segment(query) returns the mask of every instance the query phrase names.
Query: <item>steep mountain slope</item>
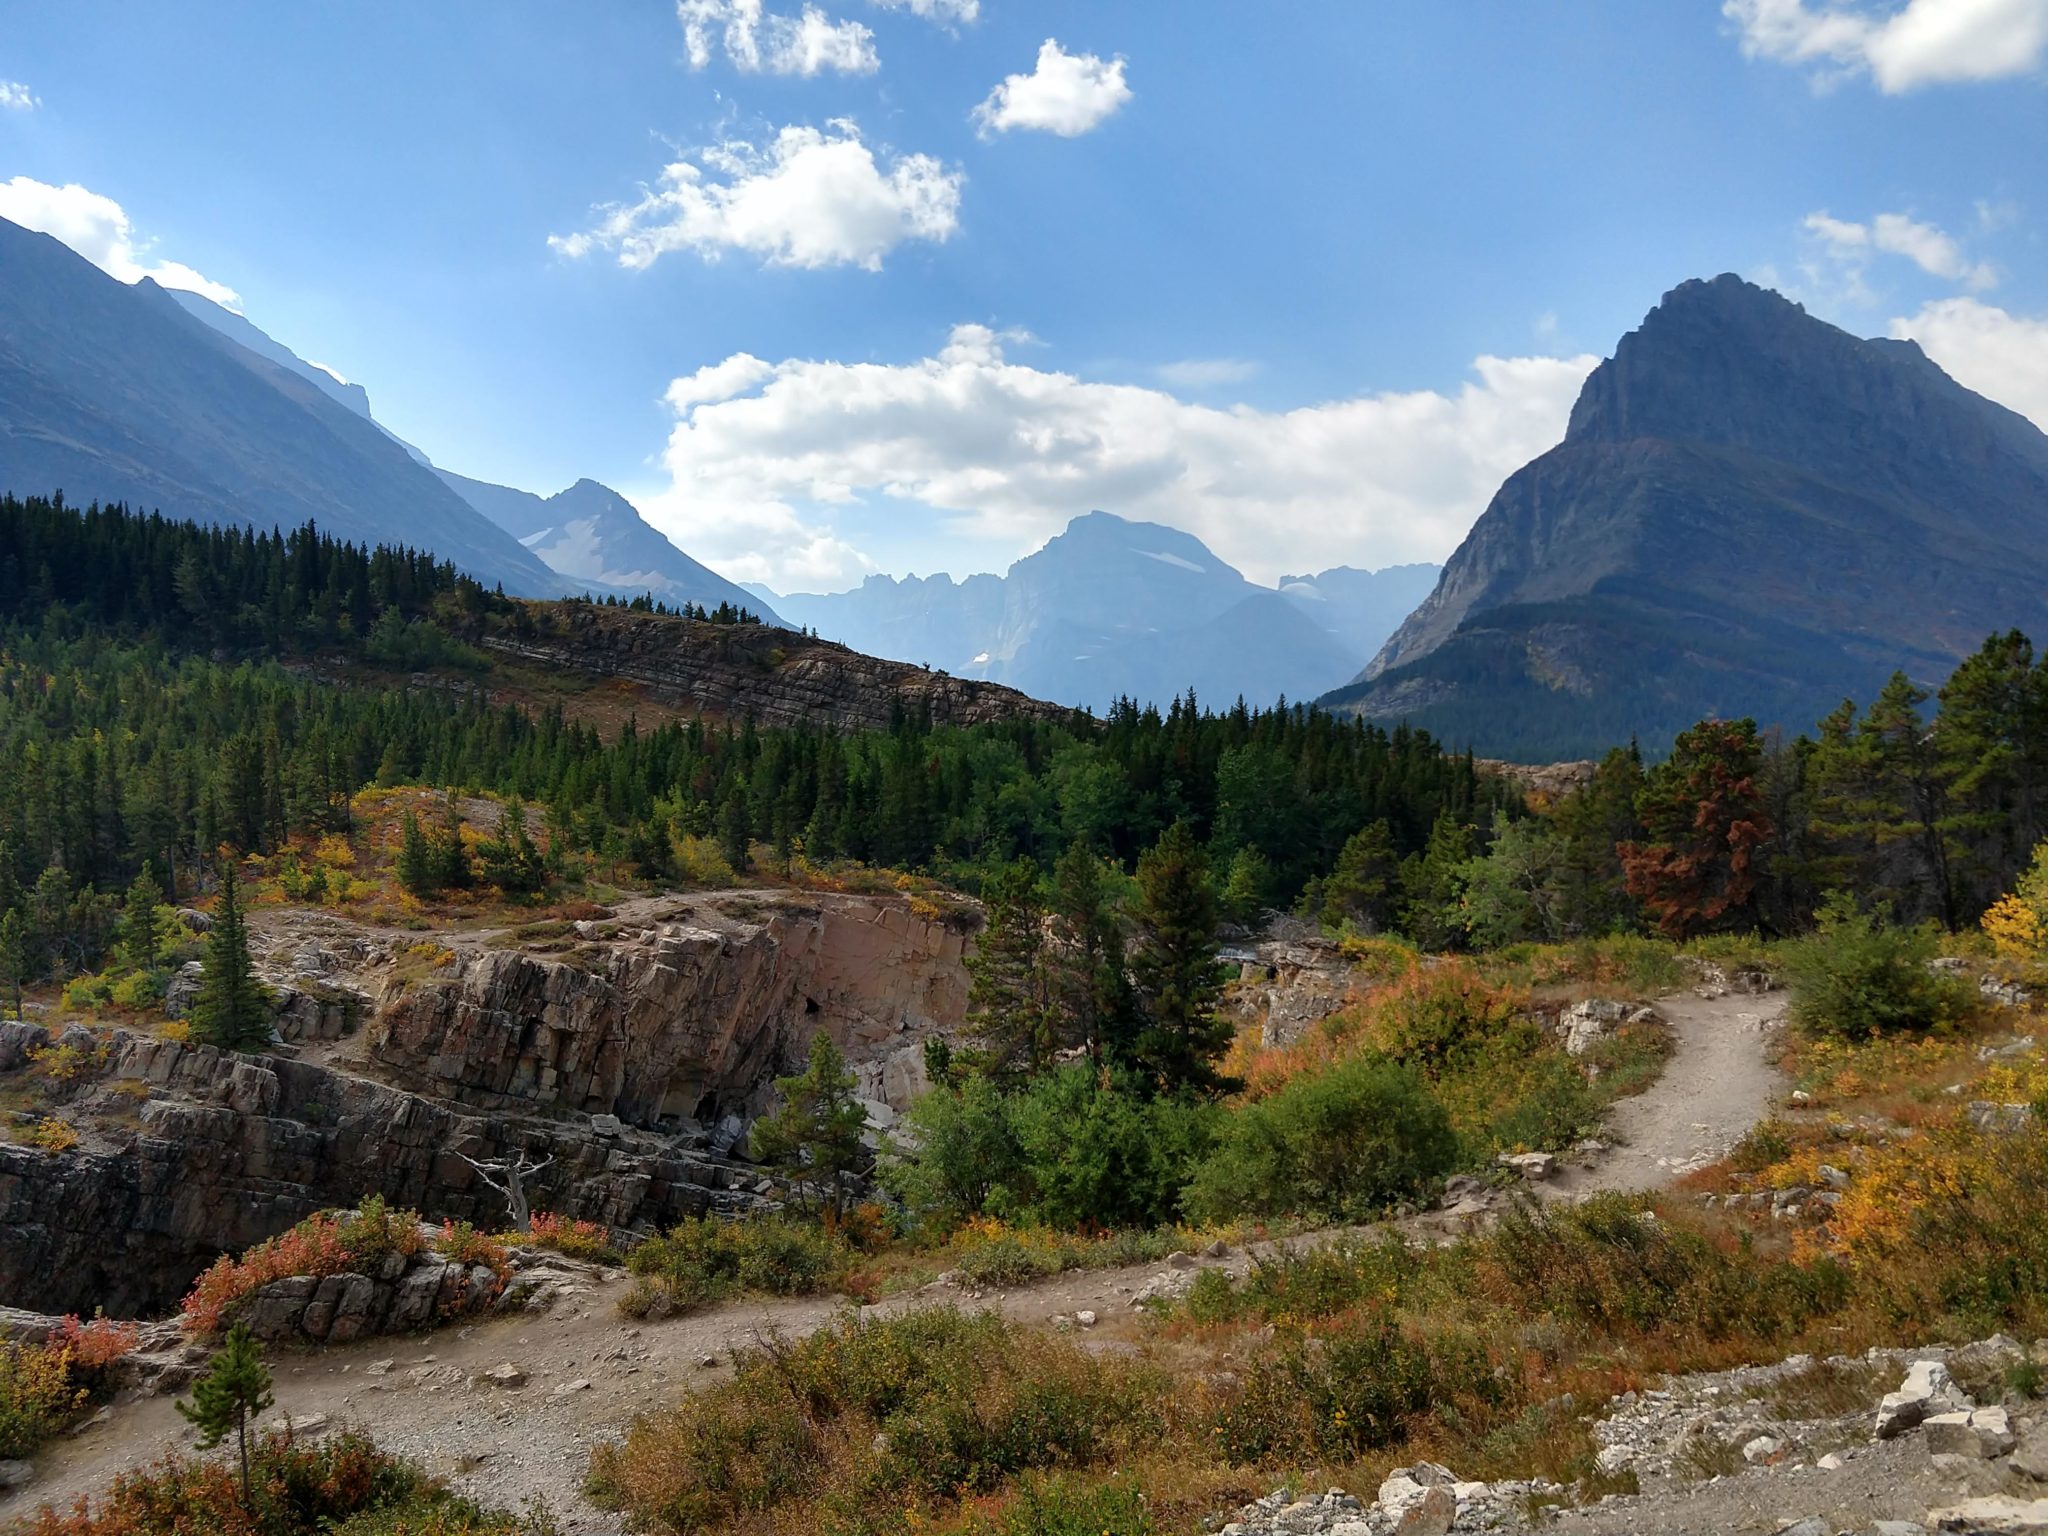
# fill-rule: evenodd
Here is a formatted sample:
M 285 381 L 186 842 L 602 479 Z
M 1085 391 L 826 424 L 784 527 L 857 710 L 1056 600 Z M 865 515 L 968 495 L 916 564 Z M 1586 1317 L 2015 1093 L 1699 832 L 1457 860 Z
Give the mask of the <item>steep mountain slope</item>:
M 1510 477 L 1446 567 L 1436 589 L 1388 641 L 1362 677 L 1327 700 L 1378 719 L 1403 718 L 1494 753 L 1535 758 L 1587 756 L 1635 732 L 1649 745 L 1711 713 L 1804 730 L 1848 693 L 1866 696 L 1895 668 L 1936 683 L 1991 630 L 2015 625 L 2048 636 L 2048 438 L 2023 418 L 1957 385 L 1910 342 L 1862 341 L 1816 319 L 1777 294 L 1727 276 L 1677 287 L 1587 380 L 1562 444 Z
M 760 599 L 691 558 L 643 519 L 635 507 L 609 488 L 587 478 L 550 497 L 484 482 L 439 469 L 440 478 L 474 508 L 518 540 L 557 574 L 596 588 L 634 595 L 649 593 L 672 604 L 691 602 L 715 609 L 721 602 L 746 607 L 771 622 L 780 622 Z
M 1132 522 L 1098 510 L 1073 520 L 1065 531 L 999 577 L 871 578 L 850 593 L 777 597 L 784 617 L 865 651 L 919 661 L 996 681 L 1057 702 L 1104 709 L 1123 695 L 1162 705 L 1193 687 L 1201 698 L 1223 705 L 1238 695 L 1264 705 L 1282 695 L 1305 698 L 1355 670 L 1364 653 L 1271 589 L 1255 586 L 1191 535 L 1162 525 Z
M 165 292 L 184 311 L 246 349 L 302 377 L 357 416 L 373 420 L 367 391 L 362 385 L 344 381 L 326 369 L 308 361 L 264 332 L 245 316 L 228 309 L 202 295 L 185 290 L 170 289 Z
M 545 566 L 412 459 L 401 445 L 303 372 L 249 350 L 196 318 L 152 280 L 124 286 L 51 238 L 0 220 L 0 487 L 33 494 L 61 488 L 75 501 L 121 500 L 183 518 L 292 527 L 310 520 L 347 539 L 429 548 L 478 577 L 523 594 L 557 591 L 561 584 Z

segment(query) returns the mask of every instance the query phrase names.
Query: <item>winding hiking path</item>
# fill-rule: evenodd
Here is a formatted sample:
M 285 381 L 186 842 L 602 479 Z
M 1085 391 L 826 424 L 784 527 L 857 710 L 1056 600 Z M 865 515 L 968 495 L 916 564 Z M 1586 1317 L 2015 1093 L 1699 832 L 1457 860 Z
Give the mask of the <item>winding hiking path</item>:
M 625 1536 L 620 1521 L 585 1502 L 580 1491 L 592 1446 L 620 1435 L 634 1417 L 731 1376 L 731 1354 L 772 1330 L 786 1336 L 806 1334 L 832 1319 L 844 1304 L 832 1298 L 731 1304 L 663 1323 L 636 1325 L 619 1318 L 613 1305 L 627 1283 L 615 1274 L 586 1298 L 546 1314 L 503 1317 L 423 1336 L 379 1339 L 275 1358 L 277 1412 L 366 1428 L 388 1449 L 418 1459 L 471 1497 L 504 1506 L 544 1496 L 567 1534 Z M 1619 1102 L 1611 1117 L 1617 1145 L 1593 1167 L 1566 1171 L 1547 1188 L 1558 1196 L 1657 1188 L 1722 1155 L 1767 1111 L 1786 1086 L 1769 1058 L 1770 1033 L 1783 1016 L 1784 994 L 1703 999 L 1686 992 L 1656 1002 L 1674 1032 L 1674 1054 L 1661 1077 L 1639 1096 Z M 46 1502 L 61 1508 L 120 1473 L 191 1445 L 189 1430 L 166 1397 L 118 1405 L 109 1420 L 45 1450 L 32 1486 L 0 1499 L 0 1529 Z M 1084 1309 L 1097 1313 L 1098 1326 L 1077 1335 L 1092 1349 L 1134 1348 L 1146 1334 L 1147 1315 L 1132 1308 L 1132 1295 L 1167 1266 L 1156 1262 L 1122 1269 L 1068 1272 L 1036 1284 L 968 1300 L 1035 1327 Z M 503 1362 L 517 1363 L 531 1379 L 517 1391 L 470 1384 L 481 1373 Z M 880 1304 L 885 1313 L 963 1294 L 940 1282 Z M 1405 1222 L 1417 1236 L 1445 1238 L 1462 1225 L 1441 1212 Z M 1242 1273 L 1250 1261 L 1238 1251 L 1196 1264 Z
M 1671 1027 L 1674 1050 L 1662 1074 L 1641 1094 L 1616 1102 L 1607 1119 L 1616 1144 L 1593 1168 L 1567 1171 L 1555 1184 L 1556 1191 L 1567 1196 L 1606 1190 L 1645 1191 L 1666 1187 L 1684 1174 L 1725 1157 L 1789 1087 L 1773 1060 L 1772 1037 L 1784 1018 L 1788 995 L 1780 991 L 1757 995 L 1733 993 L 1710 999 L 1686 991 L 1659 999 L 1654 1005 Z

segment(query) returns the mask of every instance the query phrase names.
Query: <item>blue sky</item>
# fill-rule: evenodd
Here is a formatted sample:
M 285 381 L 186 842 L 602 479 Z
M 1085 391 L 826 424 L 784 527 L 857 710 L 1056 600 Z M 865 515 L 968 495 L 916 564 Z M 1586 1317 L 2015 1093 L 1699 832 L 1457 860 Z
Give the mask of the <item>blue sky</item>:
M 272 336 L 366 386 L 380 419 L 454 470 L 547 493 L 587 474 L 624 490 L 685 548 L 736 576 L 815 590 L 886 572 L 998 569 L 1091 505 L 1180 524 L 1254 575 L 1445 556 L 1503 475 L 1556 439 L 1582 373 L 1676 281 L 1731 269 L 1773 284 L 1856 332 L 1913 334 L 1961 379 L 2048 423 L 2048 0 L 1773 0 L 1227 5 L 1206 0 L 745 0 L 127 5 L 12 6 L 0 36 L 0 215 L 48 227 L 123 277 L 175 264 L 172 281 L 216 284 Z

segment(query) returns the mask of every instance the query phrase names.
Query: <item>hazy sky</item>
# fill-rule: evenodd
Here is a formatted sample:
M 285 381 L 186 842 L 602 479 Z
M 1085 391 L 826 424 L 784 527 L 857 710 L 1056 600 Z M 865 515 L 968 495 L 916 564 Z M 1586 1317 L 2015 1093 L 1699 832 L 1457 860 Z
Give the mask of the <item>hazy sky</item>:
M 1584 370 L 1682 278 L 1738 270 L 1860 334 L 1913 334 L 1959 378 L 2048 424 L 2048 0 L 1281 0 L 682 0 L 180 3 L 11 3 L 0 29 L 0 215 L 51 230 L 112 271 L 211 290 L 289 346 L 367 387 L 378 418 L 453 470 L 548 493 L 586 474 L 622 489 L 685 548 L 732 575 L 790 589 L 849 585 L 866 572 L 998 569 L 1092 506 L 1184 526 L 1254 576 L 1446 556 L 1504 475 L 1556 440 Z

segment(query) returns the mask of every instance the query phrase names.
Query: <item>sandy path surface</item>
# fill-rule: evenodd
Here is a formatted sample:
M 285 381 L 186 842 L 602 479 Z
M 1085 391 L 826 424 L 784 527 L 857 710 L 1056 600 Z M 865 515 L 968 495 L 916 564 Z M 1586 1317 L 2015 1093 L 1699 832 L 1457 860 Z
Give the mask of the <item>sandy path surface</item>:
M 1663 1073 L 1644 1093 L 1617 1102 L 1608 1117 L 1615 1144 L 1593 1169 L 1568 1169 L 1551 1188 L 1567 1197 L 1602 1190 L 1645 1191 L 1664 1187 L 1688 1172 L 1723 1158 L 1776 1102 L 1789 1086 L 1774 1063 L 1773 1037 L 1783 1020 L 1788 995 L 1777 991 L 1759 996 L 1733 994 L 1708 1000 L 1686 992 L 1657 1000 L 1655 1006 L 1672 1028 L 1674 1052 Z
M 588 1297 L 545 1314 L 495 1319 L 430 1335 L 376 1339 L 317 1351 L 281 1352 L 275 1358 L 277 1413 L 366 1428 L 386 1447 L 422 1461 L 465 1493 L 504 1506 L 543 1496 L 566 1531 L 585 1536 L 622 1536 L 625 1527 L 581 1498 L 591 1447 L 620 1433 L 636 1416 L 731 1375 L 730 1355 L 770 1331 L 799 1336 L 827 1322 L 846 1304 L 830 1299 L 734 1304 L 662 1323 L 634 1324 L 619 1318 L 613 1305 L 627 1283 L 615 1275 Z M 1654 1188 L 1722 1154 L 1768 1109 L 1785 1085 L 1767 1057 L 1769 1034 L 1783 1015 L 1783 995 L 1705 1000 L 1686 994 L 1658 1002 L 1676 1037 L 1668 1070 L 1643 1094 L 1618 1104 L 1611 1118 L 1619 1143 L 1597 1167 L 1565 1172 L 1550 1188 L 1563 1195 Z M 33 1486 L 0 1499 L 0 1523 L 104 1487 L 113 1475 L 191 1445 L 189 1429 L 165 1397 L 117 1405 L 110 1419 L 45 1450 Z M 1123 1269 L 1077 1272 L 973 1301 L 1038 1327 L 1085 1308 L 1098 1314 L 1098 1326 L 1076 1334 L 1090 1348 L 1127 1348 L 1145 1336 L 1147 1315 L 1132 1308 L 1131 1295 L 1167 1266 L 1151 1263 Z M 505 1362 L 518 1365 L 530 1379 L 515 1391 L 474 1383 L 481 1373 Z M 889 1311 L 963 1296 L 941 1282 L 879 1305 Z M 1420 1235 L 1449 1234 L 1456 1224 L 1436 1215 L 1410 1223 Z M 1196 1263 L 1241 1272 L 1249 1261 L 1236 1252 Z

